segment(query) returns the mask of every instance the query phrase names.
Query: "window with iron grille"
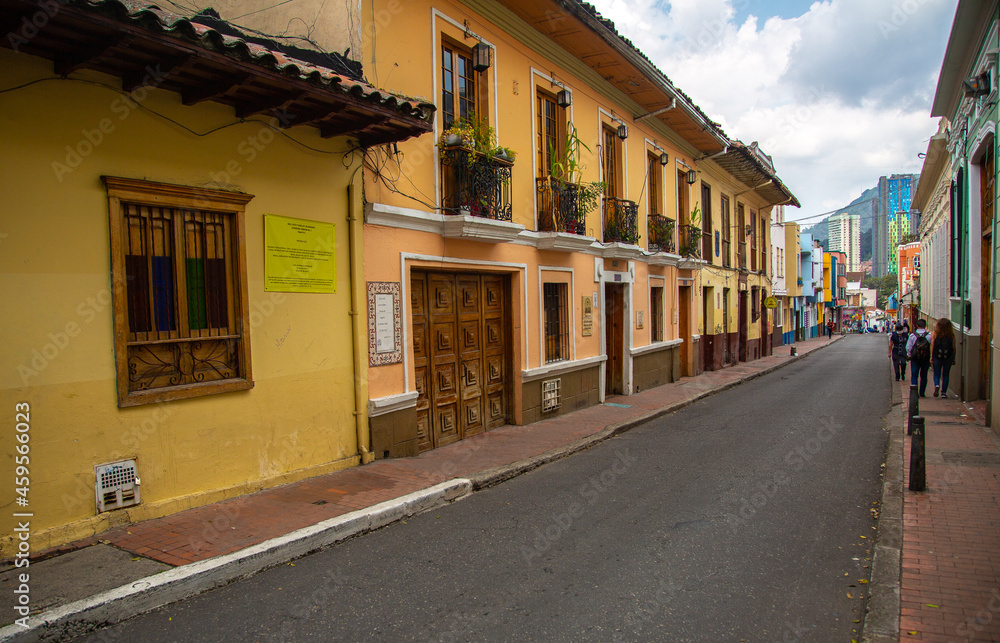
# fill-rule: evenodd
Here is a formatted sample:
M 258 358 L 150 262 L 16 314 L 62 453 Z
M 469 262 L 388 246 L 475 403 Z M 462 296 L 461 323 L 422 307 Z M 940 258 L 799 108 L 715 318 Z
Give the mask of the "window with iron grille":
M 651 341 L 664 341 L 664 322 L 663 299 L 664 286 L 652 286 L 650 293 L 650 309 Z
M 251 388 L 251 381 L 245 251 L 244 210 L 252 195 L 110 177 L 103 177 L 109 197 L 118 400 L 122 407 Z
M 563 283 L 544 283 L 543 288 L 543 302 L 545 322 L 545 363 L 569 359 L 569 327 L 567 303 L 568 285 Z

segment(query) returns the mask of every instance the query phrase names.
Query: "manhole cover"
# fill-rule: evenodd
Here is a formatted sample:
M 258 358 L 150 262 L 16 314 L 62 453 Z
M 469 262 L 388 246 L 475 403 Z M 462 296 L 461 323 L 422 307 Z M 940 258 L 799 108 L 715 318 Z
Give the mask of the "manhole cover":
M 968 466 L 995 467 L 1000 467 L 1000 452 L 962 451 L 943 451 L 941 455 L 944 463 Z

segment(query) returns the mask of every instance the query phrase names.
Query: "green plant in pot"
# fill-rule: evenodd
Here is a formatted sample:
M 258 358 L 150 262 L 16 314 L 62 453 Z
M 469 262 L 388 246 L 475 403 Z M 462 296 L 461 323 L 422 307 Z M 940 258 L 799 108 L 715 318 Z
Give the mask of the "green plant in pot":
M 582 182 L 582 166 L 581 162 L 582 150 L 586 150 L 590 153 L 590 148 L 579 138 L 577 130 L 571 121 L 567 125 L 567 131 L 562 146 L 549 143 L 550 176 L 557 181 L 574 188 L 575 196 L 575 206 L 582 216 L 597 207 L 598 200 L 604 189 L 604 183 L 598 182 Z M 579 229 L 566 230 L 578 234 L 584 234 L 583 224 L 579 223 Z
M 485 117 L 477 118 L 475 114 L 471 114 L 468 118 L 455 120 L 442 134 L 439 143 L 442 156 L 446 153 L 446 149 L 456 147 L 469 149 L 490 159 L 497 158 L 509 162 L 513 162 L 516 156 L 516 152 L 510 148 L 498 145 L 495 129 L 489 125 Z

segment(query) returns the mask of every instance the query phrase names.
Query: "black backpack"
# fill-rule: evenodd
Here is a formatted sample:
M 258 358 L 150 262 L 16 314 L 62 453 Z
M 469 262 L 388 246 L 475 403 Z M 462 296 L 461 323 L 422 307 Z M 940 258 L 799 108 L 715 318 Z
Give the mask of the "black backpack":
M 911 350 L 911 360 L 921 365 L 930 363 L 931 345 L 927 333 L 922 334 L 917 334 L 916 340 L 912 349 Z
M 896 357 L 903 358 L 905 359 L 906 355 L 906 345 L 908 340 L 909 334 L 904 331 L 899 332 L 894 332 L 894 336 L 897 338 L 894 347 Z
M 941 362 L 949 362 L 952 360 L 954 351 L 953 343 L 953 339 L 949 337 L 943 337 L 941 338 L 936 338 L 934 344 L 934 359 Z

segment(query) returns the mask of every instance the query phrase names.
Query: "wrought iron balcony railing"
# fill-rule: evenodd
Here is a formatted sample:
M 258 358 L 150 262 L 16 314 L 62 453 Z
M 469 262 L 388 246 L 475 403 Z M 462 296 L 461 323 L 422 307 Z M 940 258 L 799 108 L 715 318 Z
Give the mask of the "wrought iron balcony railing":
M 603 239 L 604 243 L 619 242 L 629 244 L 634 244 L 638 242 L 638 206 L 635 202 L 606 196 L 604 200 L 604 226 Z
M 659 252 L 676 253 L 676 245 L 674 240 L 675 220 L 664 216 L 655 214 L 648 217 L 648 248 L 650 252 Z
M 538 211 L 538 230 L 545 232 L 562 232 L 581 235 L 586 235 L 585 220 L 586 213 L 583 207 L 580 187 L 575 184 L 566 182 L 552 177 L 536 178 L 536 195 Z
M 702 232 L 700 228 L 689 224 L 679 226 L 679 252 L 682 256 L 694 258 L 699 258 L 701 255 L 701 242 Z
M 490 157 L 463 147 L 443 148 L 441 157 L 442 179 L 442 203 L 445 214 L 467 214 L 497 220 L 512 221 L 511 190 L 512 162 L 496 157 Z

